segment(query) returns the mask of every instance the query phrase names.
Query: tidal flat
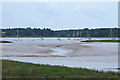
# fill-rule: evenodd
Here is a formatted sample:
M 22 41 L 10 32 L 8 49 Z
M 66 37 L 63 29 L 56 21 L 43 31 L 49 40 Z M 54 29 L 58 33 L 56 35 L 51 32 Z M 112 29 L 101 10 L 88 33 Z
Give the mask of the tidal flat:
M 44 64 L 55 65 L 71 67 L 84 68 L 90 69 L 92 70 L 107 71 L 111 71 L 118 72 L 118 44 L 120 43 L 116 43 L 108 42 L 110 43 L 102 42 L 98 42 L 90 43 L 77 41 L 69 40 L 66 38 L 61 38 L 61 41 L 60 41 L 55 38 L 46 38 L 43 40 L 42 40 L 39 38 L 5 38 L 5 40 L 14 42 L 12 43 L 10 43 L 2 44 L 2 54 L 3 60 L 12 60 L 22 62 L 32 63 L 37 64 Z

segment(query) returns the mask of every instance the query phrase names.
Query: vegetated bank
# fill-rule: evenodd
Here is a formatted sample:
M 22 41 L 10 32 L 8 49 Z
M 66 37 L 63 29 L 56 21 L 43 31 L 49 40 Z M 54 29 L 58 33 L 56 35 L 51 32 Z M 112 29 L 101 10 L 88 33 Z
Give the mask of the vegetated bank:
M 120 42 L 120 40 L 87 40 L 85 41 L 80 41 L 83 42 Z
M 44 77 L 51 78 L 62 78 L 60 77 L 65 78 L 118 78 L 118 74 L 114 72 L 106 72 L 93 70 L 89 70 L 84 68 L 71 68 L 63 66 L 54 66 L 38 64 L 26 63 L 14 61 L 4 60 L 2 62 L 2 77 L 5 78 L 46 78 Z
M 1 31 L 2 29 L 2 37 L 16 37 L 18 33 L 19 38 L 20 37 L 87 37 L 89 33 L 90 38 L 91 37 L 105 37 L 107 38 L 111 36 L 118 37 L 120 37 L 119 30 L 120 32 L 120 28 L 101 28 L 91 29 L 87 28 L 81 29 L 76 29 L 60 30 L 53 30 L 49 28 L 42 28 L 44 29 L 38 28 L 34 28 L 29 27 L 25 28 L 12 28 L 0 29 Z M 111 34 L 110 36 L 110 32 L 115 32 L 113 33 L 115 34 L 111 33 Z

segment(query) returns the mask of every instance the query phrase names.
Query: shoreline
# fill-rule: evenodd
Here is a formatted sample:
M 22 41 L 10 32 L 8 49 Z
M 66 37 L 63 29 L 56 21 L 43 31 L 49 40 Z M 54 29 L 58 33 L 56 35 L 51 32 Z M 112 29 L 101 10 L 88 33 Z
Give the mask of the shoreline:
M 71 41 L 69 42 L 59 41 L 55 40 L 55 42 L 53 42 L 45 40 L 44 41 L 40 40 L 40 42 L 27 42 L 18 41 L 14 43 L 10 44 L 3 44 L 3 58 L 10 60 L 19 60 L 24 62 L 24 61 L 33 63 L 42 64 L 47 64 L 45 63 L 52 65 L 64 65 L 68 66 L 81 67 L 94 68 L 99 69 L 99 65 L 100 66 L 104 69 L 105 68 L 118 68 L 118 63 L 117 65 L 118 58 L 117 60 L 118 54 L 116 53 L 118 53 L 117 49 L 118 49 L 117 43 L 108 43 L 104 42 L 99 44 L 98 42 L 94 43 L 84 43 Z M 55 49 L 58 48 L 56 51 L 50 49 Z M 61 54 L 59 55 L 55 55 L 57 54 Z M 61 51 L 64 50 L 66 51 Z M 103 67 L 101 66 L 104 65 Z M 54 54 L 55 52 L 56 54 Z M 109 65 L 108 63 L 109 61 Z
M 115 57 L 110 57 L 112 58 L 108 57 L 95 57 L 97 58 L 90 56 L 92 57 L 87 58 L 89 57 L 4 57 L 1 59 L 6 60 L 11 60 L 21 62 L 36 64 L 40 64 L 43 65 L 41 64 L 47 65 L 45 64 L 50 65 L 51 65 L 55 66 L 53 65 L 63 66 L 75 68 L 84 68 L 92 70 L 104 71 L 107 72 L 111 71 L 114 72 L 118 72 L 119 68 L 118 70 L 119 66 L 118 68 L 118 63 L 115 64 L 114 62 L 117 62 L 117 58 L 115 61 Z M 104 61 L 105 60 L 107 61 Z
M 42 64 L 41 65 L 39 64 L 25 63 L 16 61 L 2 60 L 3 64 L 2 67 L 3 65 L 3 71 L 2 69 L 3 73 L 3 78 L 11 78 L 20 76 L 19 77 L 19 78 L 26 77 L 30 78 L 33 77 L 37 77 L 42 78 L 40 77 L 45 78 L 43 77 L 48 76 L 50 78 L 54 78 L 52 77 L 59 78 L 63 76 L 66 78 L 118 78 L 118 73 L 114 72 L 106 72 L 95 70 L 91 70 L 84 68 L 74 68 L 63 66 L 54 65 Z M 21 74 L 18 74 L 16 73 L 21 72 Z M 30 72 L 28 71 L 31 70 Z M 70 73 L 75 73 L 73 74 Z M 83 73 L 84 71 L 84 75 Z M 9 68 L 10 67 L 12 68 Z M 55 75 L 56 74 L 58 75 Z
M 85 41 L 80 41 L 83 42 L 118 42 L 119 44 L 120 40 L 87 40 Z

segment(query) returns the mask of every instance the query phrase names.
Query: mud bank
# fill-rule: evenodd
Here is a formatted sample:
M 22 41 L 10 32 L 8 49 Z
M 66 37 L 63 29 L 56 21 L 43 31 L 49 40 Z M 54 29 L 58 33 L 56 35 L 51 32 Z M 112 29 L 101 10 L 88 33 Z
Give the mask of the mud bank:
M 106 43 L 102 42 L 92 43 L 85 43 L 70 41 L 58 41 L 56 40 L 52 42 L 48 42 L 44 40 L 44 41 L 37 42 L 33 41 L 34 42 L 28 42 L 20 41 L 7 44 L 3 44 L 2 47 L 2 53 L 3 59 L 19 61 L 24 62 L 28 62 L 38 64 L 42 64 L 59 65 L 63 66 L 62 65 L 70 67 L 81 67 L 85 68 L 101 70 L 108 71 L 117 71 L 118 65 L 118 43 Z

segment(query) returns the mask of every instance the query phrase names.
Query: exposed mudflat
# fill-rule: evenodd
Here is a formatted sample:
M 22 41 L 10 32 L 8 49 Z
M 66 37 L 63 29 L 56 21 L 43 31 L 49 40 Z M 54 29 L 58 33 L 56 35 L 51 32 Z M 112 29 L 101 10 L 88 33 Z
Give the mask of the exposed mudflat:
M 118 43 L 102 43 L 98 42 L 94 43 L 80 43 L 82 42 L 76 43 L 70 43 L 64 44 L 66 43 L 56 44 L 58 43 L 54 44 L 51 44 L 53 43 L 49 44 L 45 43 L 46 44 L 42 43 L 24 43 L 20 42 L 18 43 L 13 43 L 3 44 L 2 48 L 3 52 L 2 52 L 3 57 L 8 56 L 14 56 L 16 57 L 28 55 L 39 56 L 51 56 L 55 55 L 68 57 L 74 57 L 89 56 L 117 56 L 118 54 Z
M 17 61 L 28 62 L 38 64 L 43 64 L 58 65 L 62 65 L 70 67 L 80 67 L 94 69 L 108 71 L 117 71 L 118 65 L 118 43 L 107 43 L 103 42 L 87 43 L 82 43 L 79 41 L 75 41 L 64 39 L 61 41 L 59 41 L 55 39 L 48 39 L 42 40 L 35 38 L 37 39 L 32 39 L 32 38 L 27 40 L 25 39 L 20 39 L 16 40 L 12 39 L 7 39 L 13 41 L 13 43 L 8 43 L 2 44 L 2 53 L 3 59 L 13 60 Z

